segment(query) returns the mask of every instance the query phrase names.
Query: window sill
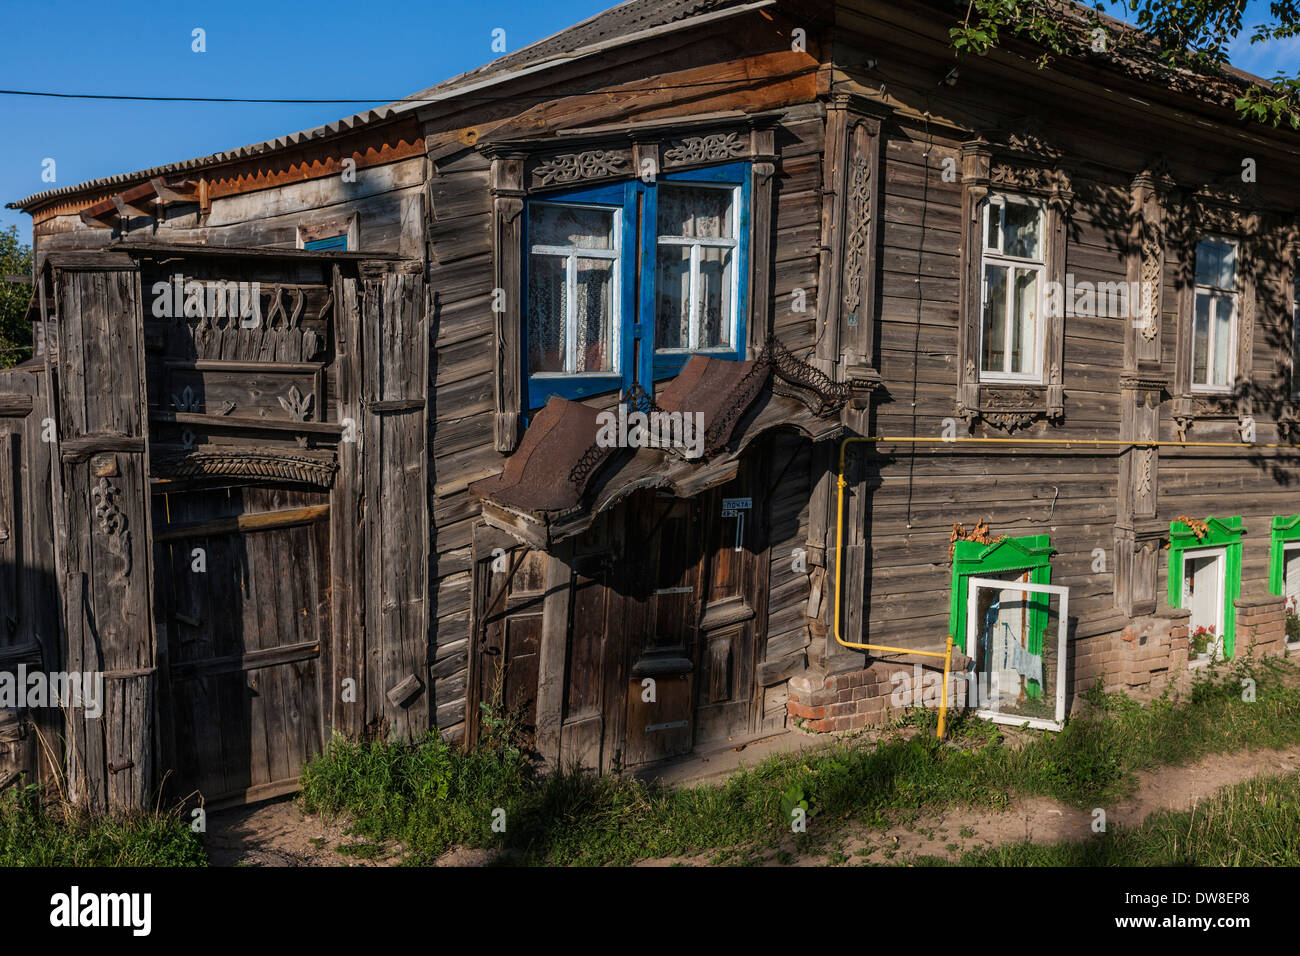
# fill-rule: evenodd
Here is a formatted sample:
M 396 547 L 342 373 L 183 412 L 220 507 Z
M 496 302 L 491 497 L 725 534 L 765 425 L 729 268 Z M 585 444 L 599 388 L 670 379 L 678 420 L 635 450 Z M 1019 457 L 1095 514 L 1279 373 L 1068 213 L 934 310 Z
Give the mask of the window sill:
M 620 391 L 625 383 L 620 374 L 602 374 L 582 373 L 570 375 L 558 373 L 542 374 L 529 376 L 527 386 L 529 411 L 534 411 L 543 407 L 552 395 L 573 400 L 580 400 L 607 393 Z
M 740 349 L 728 348 L 726 349 L 710 349 L 671 351 L 655 351 L 653 359 L 653 377 L 657 381 L 679 375 L 691 357 L 698 355 L 730 361 L 739 361 L 745 359 Z

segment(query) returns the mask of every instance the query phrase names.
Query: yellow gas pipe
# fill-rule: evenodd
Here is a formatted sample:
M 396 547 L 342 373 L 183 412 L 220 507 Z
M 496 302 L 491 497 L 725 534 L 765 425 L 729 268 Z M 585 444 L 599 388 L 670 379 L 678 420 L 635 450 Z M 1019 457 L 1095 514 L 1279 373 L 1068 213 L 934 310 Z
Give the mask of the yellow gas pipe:
M 1168 446 L 1183 447 L 1281 448 L 1294 446 L 1277 443 L 1260 443 L 1151 441 L 1084 439 L 1028 439 L 1006 438 L 924 438 L 918 437 L 898 438 L 853 436 L 845 439 L 840 444 L 837 480 L 836 542 L 833 634 L 837 643 L 848 648 L 894 654 L 939 658 L 945 661 L 937 733 L 941 740 L 945 729 L 947 696 L 954 638 L 948 634 L 944 653 L 845 641 L 840 633 L 842 562 L 841 533 L 843 521 L 846 455 L 848 446 L 855 443 L 944 444 L 975 443 L 998 444 L 1033 444 L 1097 446 L 1154 447 Z

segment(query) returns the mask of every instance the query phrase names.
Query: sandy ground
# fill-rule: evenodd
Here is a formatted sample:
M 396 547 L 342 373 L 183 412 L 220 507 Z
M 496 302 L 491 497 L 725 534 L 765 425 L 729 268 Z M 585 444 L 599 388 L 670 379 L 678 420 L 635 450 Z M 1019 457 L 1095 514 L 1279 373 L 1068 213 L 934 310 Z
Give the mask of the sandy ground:
M 1053 842 L 1084 839 L 1091 834 L 1092 813 L 1040 798 L 1017 800 L 1000 811 L 960 809 L 921 815 L 908 824 L 880 830 L 848 826 L 836 842 L 837 862 L 881 864 L 917 856 L 953 856 L 965 850 L 1018 841 Z M 205 841 L 214 866 L 398 866 L 404 857 L 400 845 L 375 843 L 347 834 L 345 825 L 304 814 L 287 798 L 250 807 L 210 814 Z M 1283 750 L 1211 756 L 1184 767 L 1168 767 L 1141 773 L 1133 796 L 1106 810 L 1108 824 L 1136 825 L 1157 809 L 1189 810 L 1225 786 L 1258 776 L 1300 771 L 1300 745 Z M 439 857 L 436 866 L 479 866 L 493 863 L 492 851 L 457 848 Z M 831 861 L 826 852 L 800 855 L 789 849 L 768 865 L 824 865 Z M 642 866 L 707 865 L 716 859 L 713 852 L 686 858 L 646 860 Z

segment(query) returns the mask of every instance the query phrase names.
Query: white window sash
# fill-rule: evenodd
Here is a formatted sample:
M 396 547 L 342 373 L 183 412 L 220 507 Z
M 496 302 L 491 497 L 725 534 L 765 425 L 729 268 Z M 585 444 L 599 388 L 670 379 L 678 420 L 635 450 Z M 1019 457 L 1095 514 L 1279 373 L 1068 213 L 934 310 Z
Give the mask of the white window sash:
M 1043 298 L 1046 273 L 1046 265 L 1031 261 L 999 256 L 985 256 L 981 266 L 981 293 L 979 351 L 981 367 L 984 361 L 985 321 L 988 305 L 987 267 L 991 265 L 1008 270 L 1007 291 L 1001 325 L 1003 332 L 1003 368 L 999 370 L 980 368 L 981 381 L 996 382 L 1041 383 L 1044 348 Z M 1031 372 L 1010 372 L 1015 310 L 1014 279 L 1016 270 L 1037 272 L 1038 277 L 1034 310 L 1034 352 Z
M 1192 359 L 1192 386 L 1194 391 L 1221 393 L 1233 391 L 1235 379 L 1236 345 L 1238 316 L 1237 293 L 1214 286 L 1196 285 L 1194 293 L 1193 309 Z M 1196 381 L 1195 358 L 1196 339 L 1195 328 L 1196 313 L 1202 296 L 1207 296 L 1212 307 L 1209 312 L 1207 327 L 1207 345 L 1205 381 Z M 1221 384 L 1214 382 L 1214 373 L 1216 352 L 1219 345 L 1217 327 L 1218 310 L 1225 302 L 1229 308 L 1228 338 L 1225 365 L 1227 381 Z
M 978 339 L 979 381 L 993 382 L 1041 384 L 1045 343 L 1045 324 L 1043 320 L 1043 302 L 1046 278 L 1046 257 L 1034 259 L 1008 255 L 1003 250 L 1005 226 L 1005 207 L 1012 203 L 1029 206 L 1037 210 L 1039 219 L 1039 243 L 1041 252 L 1046 242 L 1043 209 L 1042 204 L 1004 195 L 1001 203 L 985 202 L 981 237 L 979 335 Z M 1011 362 L 1013 318 L 1015 305 L 1014 277 L 1016 269 L 1038 272 L 1034 310 L 1035 343 L 1032 372 L 1009 372 Z M 988 305 L 987 266 L 997 266 L 1008 270 L 1007 293 L 1002 325 L 1004 340 L 1002 370 L 984 369 L 985 319 Z M 997 211 L 997 249 L 988 246 L 990 217 Z
M 581 204 L 552 203 L 548 205 L 567 206 L 574 208 L 597 208 L 613 212 L 612 232 L 613 249 L 591 249 L 570 245 L 532 244 L 529 249 L 532 255 L 550 256 L 565 259 L 566 310 L 565 315 L 565 366 L 563 372 L 546 372 L 533 374 L 553 377 L 579 375 L 607 376 L 619 374 L 621 369 L 621 271 L 619 264 L 621 257 L 621 210 Z M 610 370 L 578 372 L 577 367 L 578 340 L 577 291 L 577 269 L 576 262 L 577 258 L 606 260 L 614 264 L 611 270 L 612 280 L 608 351 L 611 366 Z
M 688 183 L 693 187 L 725 189 L 731 192 L 730 215 L 732 238 L 711 237 L 657 236 L 657 246 L 690 247 L 688 290 L 688 342 L 685 348 L 655 348 L 656 352 L 667 354 L 682 354 L 700 351 L 706 352 L 713 351 L 729 352 L 739 347 L 736 342 L 738 319 L 740 224 L 740 188 L 730 184 L 720 186 L 704 183 Z M 730 288 L 730 313 L 728 317 L 728 345 L 701 348 L 699 344 L 702 331 L 702 318 L 699 307 L 701 248 L 729 249 L 732 253 Z

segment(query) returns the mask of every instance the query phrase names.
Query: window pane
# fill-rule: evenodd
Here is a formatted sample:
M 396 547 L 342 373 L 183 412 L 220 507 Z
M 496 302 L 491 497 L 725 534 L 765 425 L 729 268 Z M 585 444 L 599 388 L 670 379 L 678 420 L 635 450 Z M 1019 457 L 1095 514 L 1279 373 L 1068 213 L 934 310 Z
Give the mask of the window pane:
M 1207 293 L 1197 293 L 1193 333 L 1193 383 L 1206 385 L 1208 364 L 1210 312 L 1212 300 Z
M 1011 362 L 1009 371 L 1024 374 L 1033 374 L 1036 370 L 1038 298 L 1038 270 L 1018 269 L 1016 273 L 1012 320 Z
M 566 261 L 565 257 L 537 255 L 530 256 L 529 277 L 528 325 L 529 367 L 531 372 L 564 372 L 566 314 L 567 308 Z
M 613 369 L 612 360 L 613 337 L 612 332 L 614 264 L 611 260 L 576 258 L 576 326 L 577 348 L 575 372 L 606 371 Z
M 705 238 L 733 238 L 731 208 L 733 191 L 729 189 L 708 188 L 663 184 L 658 189 L 658 236 Z
M 1005 218 L 1003 251 L 1007 255 L 1031 259 L 1041 259 L 1040 248 L 1041 244 L 1040 227 L 1041 214 L 1038 207 L 1016 202 L 1007 202 L 1005 209 Z
M 1198 245 L 1196 263 L 1196 283 L 1226 289 L 1235 289 L 1236 255 L 1236 248 L 1234 244 L 1204 238 Z
M 689 311 L 690 247 L 659 245 L 658 250 L 658 266 L 655 286 L 657 303 L 656 308 L 655 343 L 657 349 L 687 348 L 689 344 Z
M 986 288 L 982 336 L 983 347 L 981 368 L 985 371 L 1005 372 L 1005 331 L 1007 300 L 1007 267 L 988 265 L 985 269 L 985 282 Z
M 1215 307 L 1214 360 L 1214 375 L 1213 384 L 1223 386 L 1230 383 L 1229 360 L 1231 337 L 1232 301 L 1226 298 L 1216 297 L 1214 301 Z
M 614 249 L 614 210 L 543 204 L 533 204 L 530 208 L 529 232 L 531 245 L 567 246 L 590 249 Z
M 985 203 L 986 222 L 985 249 L 991 251 L 1000 251 L 998 241 L 1000 226 L 1000 207 L 989 203 Z
M 732 249 L 703 247 L 700 250 L 699 300 L 698 311 L 700 325 L 698 348 L 712 348 L 729 346 L 731 337 L 731 317 L 733 309 L 731 292 L 732 286 Z

